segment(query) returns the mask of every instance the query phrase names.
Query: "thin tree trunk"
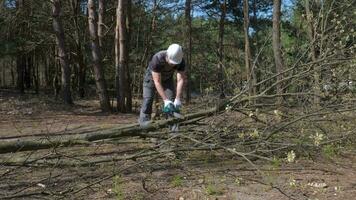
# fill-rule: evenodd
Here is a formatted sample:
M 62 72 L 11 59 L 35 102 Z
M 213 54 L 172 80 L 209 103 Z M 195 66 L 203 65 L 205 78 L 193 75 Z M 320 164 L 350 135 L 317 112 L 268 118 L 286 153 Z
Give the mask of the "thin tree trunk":
M 6 71 L 5 71 L 8 66 L 6 63 L 3 63 L 2 72 L 2 80 L 1 78 L 2 87 L 5 87 L 6 85 L 6 77 L 5 79 L 6 75 Z
M 130 70 L 129 64 L 130 66 L 130 56 L 129 58 L 130 53 L 130 49 L 132 38 L 132 9 L 132 0 L 127 0 L 127 13 L 126 11 L 127 26 L 126 31 L 127 29 L 127 40 L 126 44 L 127 58 L 126 74 L 127 78 L 127 84 L 128 84 L 126 88 L 126 106 L 127 112 L 132 112 L 132 82 Z
M 260 41 L 259 33 L 260 31 L 258 27 L 258 23 L 257 14 L 258 10 L 257 5 L 257 0 L 253 0 L 253 6 L 252 10 L 253 14 L 253 19 L 255 27 L 254 40 L 254 42 L 258 43 L 258 41 Z M 255 80 L 256 84 L 259 80 L 263 80 L 262 74 L 260 70 L 255 69 L 254 72 Z M 257 85 L 255 89 L 256 92 L 261 91 L 261 85 Z M 256 61 L 257 64 L 258 62 L 258 60 L 259 56 L 258 56 L 254 59 L 258 59 Z
M 35 89 L 36 94 L 39 94 L 39 86 L 40 82 L 38 81 L 40 81 L 39 77 L 40 79 L 39 74 L 39 59 L 38 61 L 35 51 L 34 53 L 34 70 L 33 68 L 34 72 L 33 75 L 34 75 L 33 77 Z
M 118 92 L 119 92 L 117 104 L 119 113 L 120 112 L 126 112 L 130 110 L 127 105 L 128 101 L 128 92 L 126 91 L 130 90 L 130 85 L 127 72 L 128 68 L 128 58 L 127 33 L 126 16 L 127 4 L 127 0 L 119 0 L 118 4 L 117 17 L 117 26 L 119 39 L 115 41 L 118 42 L 119 50 L 119 56 L 117 68 L 117 72 L 119 77 L 119 83 Z
M 24 77 L 25 81 L 25 85 L 26 89 L 31 89 L 32 87 L 32 80 L 33 64 L 33 58 L 32 53 L 34 52 L 29 52 L 31 53 L 26 54 L 26 64 Z
M 80 33 L 81 29 L 78 22 L 79 18 L 80 8 L 80 4 L 81 0 L 71 0 L 72 9 L 73 15 L 73 20 L 75 27 L 74 31 L 76 46 L 76 53 L 77 51 L 76 59 L 78 67 L 78 78 L 77 76 L 78 82 L 78 92 L 80 97 L 84 99 L 85 93 L 85 76 L 86 68 L 82 47 L 82 38 Z
M 120 110 L 119 105 L 121 99 L 120 98 L 120 71 L 119 67 L 120 47 L 119 41 L 120 37 L 119 28 L 119 19 L 120 21 L 119 14 L 119 1 L 121 0 L 118 0 L 118 6 L 116 10 L 116 18 L 115 37 L 115 78 L 116 96 L 117 103 L 116 107 L 118 112 Z
M 185 11 L 186 31 L 186 54 L 186 66 L 187 82 L 185 87 L 186 89 L 186 102 L 189 103 L 190 103 L 191 97 L 191 87 L 190 82 L 191 78 L 190 76 L 191 64 L 191 60 L 192 42 L 192 38 L 191 33 L 192 35 L 191 12 L 191 0 L 186 0 L 185 5 Z
M 273 50 L 276 69 L 276 73 L 278 74 L 277 78 L 277 82 L 279 82 L 283 79 L 283 75 L 281 74 L 283 71 L 284 67 L 281 49 L 281 41 L 280 26 L 281 18 L 280 20 L 281 12 L 281 0 L 274 0 L 273 3 L 273 25 L 272 34 Z M 283 92 L 283 87 L 282 83 L 280 83 L 276 85 L 277 92 L 276 90 L 277 95 L 281 95 Z M 283 100 L 282 97 L 278 97 L 277 100 L 277 105 L 281 105 Z
M 226 0 L 224 0 L 222 4 L 220 6 L 221 10 L 221 14 L 219 26 L 219 40 L 218 45 L 219 43 L 218 52 L 219 59 L 218 68 L 218 77 L 220 92 L 220 97 L 221 99 L 225 98 L 225 91 L 224 81 L 225 83 L 224 76 L 224 70 L 223 59 L 224 43 L 223 45 L 224 37 L 224 28 L 225 24 L 226 8 Z
M 104 30 L 104 24 L 105 8 L 105 2 L 106 4 L 105 0 L 98 0 L 99 4 L 98 9 L 99 14 L 98 17 L 98 33 L 99 41 L 99 45 L 102 51 L 103 46 Z
M 13 66 L 13 60 L 11 60 L 11 66 L 10 64 L 11 70 L 11 86 L 15 86 L 15 78 Z
M 248 0 L 244 0 L 243 3 L 244 23 L 244 27 L 245 47 L 245 62 L 247 81 L 247 86 L 249 91 L 249 95 L 252 96 L 255 94 L 254 83 L 255 83 L 255 79 L 254 70 L 252 69 L 251 58 L 251 53 L 249 41 L 249 9 Z
M 317 60 L 317 56 L 314 43 L 315 42 L 314 35 L 314 28 L 312 20 L 312 14 L 310 10 L 309 0 L 305 0 L 305 9 L 307 21 L 307 31 L 308 39 L 310 43 L 311 57 L 313 62 L 315 62 Z M 320 104 L 320 97 L 319 97 L 321 92 L 320 85 L 320 79 L 321 73 L 319 69 L 318 69 L 314 71 L 314 83 L 313 87 L 314 93 L 314 103 L 317 108 Z
M 18 55 L 17 58 L 16 62 L 17 72 L 17 87 L 20 93 L 23 94 L 24 92 L 24 72 L 25 64 L 23 56 Z
M 98 38 L 97 31 L 96 11 L 95 2 L 94 0 L 89 0 L 88 3 L 89 18 L 88 16 L 89 24 L 89 29 L 91 40 L 91 47 L 93 60 L 94 70 L 96 82 L 97 92 L 99 96 L 100 103 L 101 109 L 104 113 L 110 111 L 110 104 L 108 95 L 106 85 L 104 74 L 102 66 L 101 57 Z
M 64 102 L 67 104 L 73 104 L 72 100 L 70 86 L 70 69 L 67 54 L 65 47 L 65 37 L 63 29 L 61 22 L 60 15 L 61 9 L 60 0 L 53 0 L 52 10 L 53 20 L 53 27 L 56 37 L 56 43 L 58 47 L 58 56 L 60 61 L 62 73 L 61 79 L 62 83 L 62 89 Z
M 16 62 L 17 80 L 17 84 L 16 82 L 17 88 L 21 94 L 23 94 L 25 90 L 24 83 L 24 73 L 26 65 L 26 58 L 23 54 L 21 51 L 17 53 Z M 22 0 L 17 0 L 16 3 L 17 12 L 19 13 L 19 17 L 22 17 L 24 14 L 25 16 L 24 9 L 24 1 Z M 21 26 L 18 31 L 18 35 L 23 35 L 23 29 Z

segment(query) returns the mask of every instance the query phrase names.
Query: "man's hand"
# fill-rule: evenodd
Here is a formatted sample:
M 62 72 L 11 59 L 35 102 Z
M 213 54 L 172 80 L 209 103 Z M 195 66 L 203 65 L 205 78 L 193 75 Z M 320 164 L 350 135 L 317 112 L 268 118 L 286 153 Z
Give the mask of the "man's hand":
M 164 107 L 166 107 L 170 105 L 171 104 L 175 104 L 170 100 L 164 100 Z
M 174 104 L 175 108 L 179 110 L 181 108 L 182 104 L 180 100 L 181 99 L 178 99 L 176 98 L 173 104 Z

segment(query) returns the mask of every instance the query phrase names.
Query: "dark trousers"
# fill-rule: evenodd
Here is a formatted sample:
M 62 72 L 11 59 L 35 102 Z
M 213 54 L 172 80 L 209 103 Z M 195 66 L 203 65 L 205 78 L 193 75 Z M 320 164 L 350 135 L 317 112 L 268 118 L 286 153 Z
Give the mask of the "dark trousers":
M 155 94 L 156 90 L 152 76 L 152 71 L 149 69 L 147 69 L 144 77 L 143 86 L 143 100 L 140 112 L 139 122 L 141 123 L 147 121 L 151 120 L 152 107 Z M 175 92 L 175 88 L 173 80 L 173 77 L 161 77 L 161 83 L 167 98 L 173 101 L 174 99 Z

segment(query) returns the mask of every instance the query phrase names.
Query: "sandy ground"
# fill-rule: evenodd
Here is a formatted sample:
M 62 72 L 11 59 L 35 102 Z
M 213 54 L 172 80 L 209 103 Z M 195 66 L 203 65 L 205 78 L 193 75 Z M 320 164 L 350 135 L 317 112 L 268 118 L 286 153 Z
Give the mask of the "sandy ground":
M 0 199 L 7 197 L 14 199 L 56 199 L 60 197 L 67 199 L 203 199 L 234 199 L 242 200 L 249 199 L 253 200 L 280 199 L 338 199 L 342 200 L 355 199 L 356 193 L 356 157 L 355 151 L 346 151 L 333 158 L 315 157 L 311 159 L 303 158 L 297 158 L 295 163 L 283 163 L 279 166 L 257 161 L 258 171 L 242 159 L 217 152 L 193 152 L 180 155 L 172 154 L 145 162 L 141 159 L 124 161 L 107 162 L 92 166 L 11 166 L 0 164 Z M 2 92 L 0 96 L 0 140 L 16 137 L 25 137 L 35 135 L 49 135 L 66 134 L 90 131 L 118 126 L 136 122 L 137 114 L 102 114 L 97 108 L 97 102 L 90 100 L 77 101 L 75 106 L 65 106 L 51 101 L 47 101 L 33 96 L 20 98 L 15 94 Z M 61 149 L 55 152 L 44 150 L 36 151 L 36 155 L 56 156 L 60 154 L 68 157 L 82 155 L 83 160 L 89 159 L 93 156 L 116 156 L 125 155 L 154 145 L 148 139 L 128 138 L 114 144 L 102 144 L 86 147 L 74 147 Z M 35 158 L 32 152 L 22 152 L 15 155 L 23 158 L 28 157 Z M 0 158 L 2 162 L 13 158 L 14 154 L 2 154 Z M 82 187 L 87 189 L 75 192 Z M 68 194 L 62 197 L 58 194 Z M 92 184 L 99 180 L 99 184 Z

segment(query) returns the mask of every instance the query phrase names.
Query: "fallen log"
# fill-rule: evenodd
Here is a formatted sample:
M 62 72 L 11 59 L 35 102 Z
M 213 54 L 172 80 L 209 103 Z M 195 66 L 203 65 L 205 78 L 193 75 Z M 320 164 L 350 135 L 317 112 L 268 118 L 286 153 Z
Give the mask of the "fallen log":
M 12 139 L 0 140 L 0 154 L 9 153 L 13 153 L 23 151 L 46 149 L 61 147 L 65 147 L 77 145 L 88 145 L 92 142 L 107 139 L 117 138 L 129 136 L 150 137 L 149 131 L 150 132 L 163 128 L 176 123 L 180 123 L 191 120 L 204 117 L 208 117 L 217 113 L 225 108 L 227 101 L 221 103 L 215 107 L 211 109 L 191 114 L 186 115 L 181 119 L 175 118 L 164 120 L 157 121 L 145 127 L 140 127 L 138 123 L 132 124 L 122 127 L 117 127 L 103 130 L 99 130 L 96 132 L 91 132 L 83 134 L 61 135 L 40 137 L 24 138 Z

